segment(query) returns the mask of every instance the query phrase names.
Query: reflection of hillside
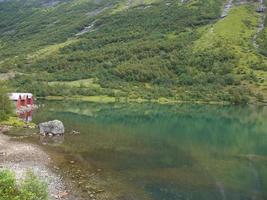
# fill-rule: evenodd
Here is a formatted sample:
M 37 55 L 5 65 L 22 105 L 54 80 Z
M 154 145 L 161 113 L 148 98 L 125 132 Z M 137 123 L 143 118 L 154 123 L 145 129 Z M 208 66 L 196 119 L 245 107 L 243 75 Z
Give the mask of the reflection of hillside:
M 109 132 L 110 126 L 115 127 L 117 133 L 121 139 L 128 136 L 125 132 L 136 135 L 140 134 L 144 137 L 161 137 L 164 133 L 164 139 L 170 138 L 170 141 L 176 138 L 183 141 L 183 143 L 202 143 L 208 146 L 212 146 L 215 148 L 224 148 L 228 145 L 227 151 L 237 151 L 241 149 L 258 149 L 262 147 L 261 151 L 267 152 L 267 148 L 265 148 L 265 136 L 267 128 L 266 118 L 267 116 L 267 107 L 240 107 L 197 105 L 178 105 L 174 106 L 151 104 L 103 104 L 68 102 L 64 103 L 58 102 L 48 102 L 43 112 L 47 112 L 46 115 L 50 115 L 50 119 L 57 118 L 62 119 L 69 126 L 75 126 L 78 130 L 83 129 L 86 133 L 88 126 L 96 126 L 92 128 L 104 131 Z M 253 141 L 249 139 L 253 137 Z M 150 141 L 147 141 L 149 145 Z
M 49 102 L 45 108 L 50 111 L 56 111 L 69 112 L 87 116 L 95 117 L 99 118 L 108 122 L 121 121 L 121 122 L 125 121 L 134 123 L 136 120 L 137 124 L 140 119 L 145 120 L 151 121 L 156 121 L 160 118 L 180 118 L 178 117 L 199 118 L 208 120 L 210 119 L 219 118 L 222 120 L 234 120 L 241 124 L 245 124 L 246 125 L 250 124 L 252 125 L 256 123 L 260 125 L 265 123 L 265 119 L 267 118 L 267 107 L 245 106 L 247 107 L 237 106 L 225 106 L 203 105 L 190 105 L 186 104 L 174 105 L 143 104 L 101 104 L 81 102 L 66 102 L 62 103 L 56 102 Z
M 37 113 L 35 120 L 52 119 L 56 118 L 62 120 L 68 128 L 81 131 L 81 136 L 66 136 L 62 147 L 66 151 L 78 154 L 85 162 L 92 162 L 101 168 L 109 169 L 114 177 L 119 178 L 122 183 L 131 187 L 133 183 L 137 182 L 135 186 L 143 185 L 145 191 L 160 195 L 170 195 L 175 198 L 182 194 L 187 196 L 191 194 L 193 199 L 212 199 L 212 195 L 221 200 L 224 195 L 228 199 L 250 199 L 254 194 L 254 188 L 253 183 L 260 178 L 262 189 L 267 183 L 266 171 L 267 147 L 267 125 L 266 121 L 267 111 L 266 107 L 256 107 L 250 106 L 242 107 L 199 105 L 177 105 L 173 106 L 153 104 L 103 104 L 68 102 L 47 102 L 45 109 Z M 267 195 L 265 191 L 260 191 L 263 198 Z M 192 188 L 196 191 L 192 194 Z M 132 180 L 130 184 L 128 179 Z
M 71 113 L 79 115 L 87 116 L 92 117 L 96 117 L 96 115 L 94 115 L 98 112 L 87 108 L 87 109 L 71 108 L 67 108 L 63 110 L 60 111 L 66 113 Z M 59 112 L 59 109 L 58 111 L 55 107 L 55 109 L 49 109 L 50 112 Z

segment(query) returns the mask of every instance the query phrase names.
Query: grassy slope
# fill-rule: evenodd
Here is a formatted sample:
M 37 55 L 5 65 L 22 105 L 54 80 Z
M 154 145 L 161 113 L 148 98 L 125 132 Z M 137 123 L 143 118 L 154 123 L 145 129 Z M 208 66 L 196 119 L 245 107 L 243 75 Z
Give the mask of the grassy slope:
M 52 7 L 46 5 L 47 0 L 35 1 L 23 0 L 25 1 L 8 1 L 0 4 L 0 16 L 1 20 L 0 24 L 1 48 L 1 58 L 10 58 L 10 56 L 16 56 L 25 55 L 25 53 L 29 53 L 41 48 L 50 44 L 57 44 L 65 41 L 79 31 L 81 27 L 88 23 L 91 17 L 86 14 L 99 8 L 105 7 L 110 4 L 110 1 L 101 1 L 99 3 L 89 0 L 79 0 L 59 1 L 60 3 Z M 116 1 L 111 1 L 112 2 L 116 5 Z
M 45 8 L 37 4 L 34 10 L 27 6 L 20 16 L 21 21 L 6 16 L 8 9 L 0 4 L 0 9 L 4 11 L 0 16 L 3 20 L 0 27 L 4 27 L 12 21 L 13 25 L 0 31 L 0 47 L 2 63 L 0 67 L 1 71 L 14 69 L 23 73 L 13 84 L 18 90 L 29 89 L 41 96 L 59 95 L 63 96 L 76 95 L 92 96 L 99 95 L 107 95 L 111 97 L 143 98 L 148 99 L 160 99 L 164 97 L 174 100 L 229 101 L 238 102 L 247 101 L 247 96 L 252 101 L 266 99 L 266 85 L 263 80 L 266 76 L 266 61 L 265 57 L 257 53 L 252 44 L 252 38 L 256 30 L 258 17 L 255 11 L 255 5 L 243 6 L 233 9 L 225 19 L 219 20 L 220 11 L 223 1 L 201 1 L 195 0 L 183 5 L 174 1 L 169 5 L 159 0 L 149 1 L 144 1 L 145 5 L 140 5 L 140 1 L 134 1 L 130 6 L 127 1 L 103 1 L 99 4 L 89 0 L 68 1 L 51 8 Z M 74 35 L 87 26 L 96 20 L 93 32 L 78 37 Z M 87 14 L 106 7 L 109 8 L 94 16 Z M 12 31 L 12 26 L 20 32 Z M 15 5 L 9 5 L 12 9 Z
M 266 80 L 267 76 L 266 68 L 267 64 L 266 57 L 258 53 L 256 49 L 252 46 L 252 37 L 256 34 L 256 30 L 258 25 L 259 14 L 254 12 L 255 6 L 243 6 L 237 7 L 231 10 L 229 14 L 225 19 L 221 20 L 215 24 L 209 26 L 204 29 L 204 33 L 202 37 L 196 42 L 195 47 L 195 51 L 198 51 L 204 48 L 214 48 L 214 43 L 223 41 L 227 43 L 227 46 L 231 48 L 234 54 L 239 58 L 236 69 L 235 68 L 235 73 L 240 74 L 246 73 L 255 75 L 256 79 L 261 80 Z M 243 81 L 243 85 L 247 85 L 255 90 L 259 93 L 263 94 L 265 100 L 267 97 L 267 86 L 265 82 L 259 81 L 255 84 L 251 84 L 252 80 L 247 81 Z M 253 70 L 256 64 L 257 66 L 261 65 L 260 69 L 265 69 L 263 70 Z

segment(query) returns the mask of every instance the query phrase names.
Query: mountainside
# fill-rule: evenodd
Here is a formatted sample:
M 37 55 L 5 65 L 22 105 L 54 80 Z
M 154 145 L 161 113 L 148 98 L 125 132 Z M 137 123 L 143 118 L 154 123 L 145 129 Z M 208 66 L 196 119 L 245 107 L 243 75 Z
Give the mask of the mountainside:
M 267 30 L 265 26 L 265 2 L 254 0 L 247 1 L 237 0 L 187 0 L 182 1 L 172 0 L 23 0 L 0 0 L 0 79 L 8 79 L 13 88 L 19 91 L 30 91 L 39 96 L 104 96 L 108 99 L 120 99 L 129 100 L 134 99 L 186 101 L 227 101 L 235 103 L 258 102 L 267 102 Z

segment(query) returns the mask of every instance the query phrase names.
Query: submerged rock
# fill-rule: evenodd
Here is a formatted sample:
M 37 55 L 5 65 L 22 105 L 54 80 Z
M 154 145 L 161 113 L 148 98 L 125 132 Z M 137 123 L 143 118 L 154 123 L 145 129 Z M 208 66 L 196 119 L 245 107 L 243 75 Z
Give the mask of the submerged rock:
M 51 134 L 56 135 L 60 135 L 64 134 L 65 131 L 64 126 L 62 122 L 58 120 L 53 120 L 55 121 L 51 121 L 42 123 L 39 124 L 40 134 L 45 135 Z
M 78 131 L 73 130 L 72 129 L 71 134 L 76 135 L 81 133 Z

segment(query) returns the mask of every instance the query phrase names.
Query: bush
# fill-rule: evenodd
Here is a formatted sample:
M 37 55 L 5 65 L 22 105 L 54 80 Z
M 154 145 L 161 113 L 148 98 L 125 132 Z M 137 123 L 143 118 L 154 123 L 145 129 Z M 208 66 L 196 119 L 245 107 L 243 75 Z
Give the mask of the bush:
M 263 102 L 264 101 L 264 97 L 263 94 L 259 93 L 258 92 L 255 96 L 256 98 L 259 102 Z
M 229 89 L 229 94 L 231 95 L 230 100 L 231 103 L 236 104 L 247 104 L 249 102 L 248 91 L 246 89 L 242 88 L 236 88 L 238 87 Z
M 7 95 L 7 90 L 3 87 L 4 88 L 0 88 L 0 121 L 6 120 L 12 113 L 12 106 L 10 101 Z M 0 81 L 0 85 L 2 85 L 1 83 Z
M 1 171 L 0 172 L 0 200 L 48 200 L 47 184 L 41 181 L 31 172 L 27 172 L 26 177 L 20 184 L 16 184 L 15 174 L 8 170 L 3 170 Z
M 18 193 L 19 193 L 16 187 L 16 183 L 14 174 L 7 170 L 4 170 L 0 172 L 0 200 L 12 200 L 19 199 Z

